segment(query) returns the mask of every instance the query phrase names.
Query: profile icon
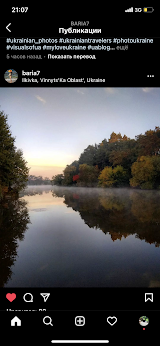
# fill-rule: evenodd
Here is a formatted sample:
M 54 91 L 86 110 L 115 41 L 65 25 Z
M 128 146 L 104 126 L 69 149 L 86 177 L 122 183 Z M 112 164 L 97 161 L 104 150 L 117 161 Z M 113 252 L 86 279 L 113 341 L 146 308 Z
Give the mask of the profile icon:
M 149 323 L 149 318 L 145 316 L 141 316 L 139 319 L 139 324 L 144 327 L 148 325 Z
M 10 69 L 6 71 L 4 75 L 4 79 L 9 83 L 13 83 L 16 82 L 17 78 L 18 80 L 18 74 L 14 69 Z

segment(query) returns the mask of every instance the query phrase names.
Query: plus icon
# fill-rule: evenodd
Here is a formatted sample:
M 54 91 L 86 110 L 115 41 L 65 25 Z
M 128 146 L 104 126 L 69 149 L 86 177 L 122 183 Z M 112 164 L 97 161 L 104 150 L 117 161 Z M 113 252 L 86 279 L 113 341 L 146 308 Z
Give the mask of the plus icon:
M 75 325 L 78 326 L 84 326 L 85 324 L 85 317 L 83 316 L 76 316 L 75 319 Z

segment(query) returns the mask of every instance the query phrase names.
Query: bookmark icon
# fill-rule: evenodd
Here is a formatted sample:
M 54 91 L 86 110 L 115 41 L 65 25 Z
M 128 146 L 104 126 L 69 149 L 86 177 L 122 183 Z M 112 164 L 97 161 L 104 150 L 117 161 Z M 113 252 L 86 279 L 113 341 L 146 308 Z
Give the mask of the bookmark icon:
M 50 295 L 50 293 L 41 293 L 39 294 L 43 297 L 44 301 L 45 302 L 46 302 Z
M 145 293 L 145 302 L 149 301 L 153 302 L 153 293 Z

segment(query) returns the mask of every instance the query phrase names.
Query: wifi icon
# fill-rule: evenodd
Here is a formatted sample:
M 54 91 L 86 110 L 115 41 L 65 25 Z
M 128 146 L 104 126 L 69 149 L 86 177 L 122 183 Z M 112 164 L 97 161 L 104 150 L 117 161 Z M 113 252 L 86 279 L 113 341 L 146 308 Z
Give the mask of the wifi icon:
M 130 9 L 125 10 L 125 12 L 133 12 L 133 7 L 128 8 Z

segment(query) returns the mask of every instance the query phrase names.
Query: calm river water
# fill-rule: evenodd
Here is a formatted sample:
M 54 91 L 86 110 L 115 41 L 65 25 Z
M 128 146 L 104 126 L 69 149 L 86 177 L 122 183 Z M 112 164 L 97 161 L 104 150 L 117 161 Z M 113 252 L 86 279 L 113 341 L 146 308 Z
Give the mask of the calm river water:
M 51 186 L 28 186 L 18 200 L 12 201 L 8 200 L 0 209 L 0 287 L 160 287 L 160 191 L 146 191 L 131 189 L 74 188 Z

